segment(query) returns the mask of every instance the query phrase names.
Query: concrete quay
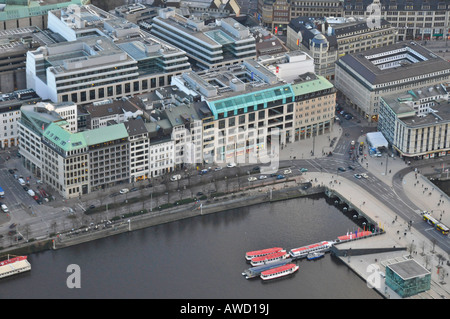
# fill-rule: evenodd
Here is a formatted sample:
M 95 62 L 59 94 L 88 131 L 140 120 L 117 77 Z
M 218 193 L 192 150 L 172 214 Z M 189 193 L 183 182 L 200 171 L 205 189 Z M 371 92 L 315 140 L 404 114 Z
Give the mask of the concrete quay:
M 433 244 L 418 231 L 408 229 L 408 222 L 400 218 L 393 212 L 374 194 L 369 193 L 352 181 L 346 178 L 325 173 L 312 173 L 306 173 L 305 177 L 313 181 L 313 185 L 325 185 L 348 201 L 357 206 L 373 221 L 384 230 L 385 234 L 344 243 L 337 245 L 339 249 L 365 250 L 369 251 L 382 248 L 403 248 L 405 249 L 382 253 L 378 252 L 352 256 L 339 256 L 337 257 L 363 279 L 367 281 L 373 274 L 376 268 L 381 273 L 385 273 L 386 264 L 412 258 L 431 272 L 432 281 L 431 290 L 410 298 L 432 299 L 437 298 L 450 298 L 450 288 L 447 284 L 449 280 L 448 276 L 440 277 L 437 272 L 438 260 L 437 255 L 448 256 L 445 252 L 438 247 L 434 247 L 434 252 L 429 251 Z M 381 286 L 374 288 L 386 298 L 395 299 L 401 298 L 384 284 L 384 280 L 381 280 Z M 415 173 L 409 173 L 405 178 L 407 190 L 417 188 L 410 185 L 415 178 Z M 418 198 L 414 200 L 425 209 L 429 209 L 432 204 L 430 200 Z M 441 265 L 440 274 L 444 268 L 446 273 L 450 273 L 450 267 L 446 265 Z M 411 191 L 411 196 L 417 195 Z M 330 180 L 337 181 L 330 184 Z

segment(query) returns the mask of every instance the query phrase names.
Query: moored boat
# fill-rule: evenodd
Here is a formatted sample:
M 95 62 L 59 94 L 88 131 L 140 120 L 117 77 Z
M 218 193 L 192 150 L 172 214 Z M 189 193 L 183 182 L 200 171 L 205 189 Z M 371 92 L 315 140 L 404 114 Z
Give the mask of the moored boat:
M 324 257 L 324 252 L 313 252 L 309 254 L 308 253 L 307 258 L 309 260 L 313 260 L 318 259 Z
M 293 249 L 291 249 L 290 254 L 292 258 L 301 258 L 306 257 L 309 253 L 316 252 L 324 252 L 330 249 L 332 245 L 332 242 L 328 241 L 324 241 L 317 243 L 297 248 Z
M 245 254 L 245 258 L 250 261 L 251 260 L 254 258 L 259 257 L 270 254 L 278 252 L 283 250 L 283 248 L 279 247 L 272 247 L 274 248 L 269 248 L 261 250 L 252 251 L 248 252 Z
M 285 250 L 281 250 L 281 251 L 274 253 L 258 257 L 253 258 L 250 262 L 252 266 L 258 266 L 277 261 L 284 259 L 286 259 L 289 255 Z
M 277 278 L 292 274 L 298 270 L 299 266 L 296 265 L 292 263 L 284 265 L 261 272 L 260 278 L 264 280 L 268 280 Z
M 0 261 L 0 278 L 8 277 L 9 276 L 23 272 L 31 270 L 31 266 L 27 259 L 27 256 L 20 256 L 12 258 L 11 259 L 8 255 L 8 259 Z

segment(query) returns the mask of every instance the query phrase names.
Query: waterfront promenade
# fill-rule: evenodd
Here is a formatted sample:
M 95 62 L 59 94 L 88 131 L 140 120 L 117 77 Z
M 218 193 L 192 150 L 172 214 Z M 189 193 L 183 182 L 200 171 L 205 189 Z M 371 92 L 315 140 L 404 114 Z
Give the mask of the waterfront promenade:
M 400 201 L 415 214 L 411 224 L 427 228 L 426 231 L 450 246 L 450 240 L 442 235 L 423 221 L 420 212 L 425 211 L 432 212 L 433 216 L 439 219 L 446 225 L 450 225 L 450 200 L 446 194 L 432 184 L 426 177 L 421 174 L 421 170 L 414 170 L 399 157 L 373 157 L 367 156 L 364 160 L 356 164 L 367 169 L 369 173 L 381 181 L 394 192 L 392 197 L 386 197 L 374 187 L 370 193 L 358 185 L 357 181 L 364 183 L 372 183 L 373 177 L 358 180 L 350 174 L 342 175 L 326 172 L 309 172 L 301 176 L 304 181 L 311 181 L 314 186 L 324 185 L 339 194 L 354 206 L 360 209 L 363 213 L 378 224 L 386 233 L 382 235 L 341 244 L 342 248 L 363 249 L 377 248 L 404 247 L 406 250 L 349 257 L 338 257 L 362 278 L 366 280 L 372 276 L 375 269 L 379 269 L 380 273 L 384 275 L 386 265 L 412 258 L 431 272 L 431 290 L 409 298 L 426 299 L 450 299 L 450 267 L 444 262 L 439 263 L 438 256 L 442 256 L 444 261 L 450 259 L 450 255 L 440 248 L 414 228 L 407 227 L 410 220 L 406 220 L 399 216 L 384 204 L 388 201 L 392 203 Z M 281 153 L 281 160 L 286 160 L 294 156 L 301 156 L 305 159 L 313 160 L 323 155 L 315 156 L 303 150 L 313 149 L 312 140 L 305 140 Z M 323 147 L 327 147 L 330 139 L 335 136 L 340 137 L 337 129 L 334 133 L 316 138 L 314 147 L 319 150 Z M 396 299 L 401 298 L 383 283 L 385 279 L 381 279 L 378 291 L 387 298 Z M 430 166 L 425 169 L 430 173 L 432 167 L 441 163 L 430 161 Z M 361 135 L 357 142 L 365 142 L 365 135 Z M 407 197 L 402 199 L 401 193 Z

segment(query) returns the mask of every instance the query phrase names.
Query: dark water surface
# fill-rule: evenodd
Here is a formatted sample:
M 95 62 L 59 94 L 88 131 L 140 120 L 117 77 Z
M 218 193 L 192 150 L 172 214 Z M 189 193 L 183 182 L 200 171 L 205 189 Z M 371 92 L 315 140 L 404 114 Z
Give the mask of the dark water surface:
M 244 258 L 245 251 L 281 246 L 287 250 L 323 240 L 332 240 L 356 228 L 352 220 L 323 198 L 304 198 L 287 201 L 253 206 L 247 208 L 213 214 L 175 222 L 115 236 L 68 248 L 34 254 L 29 257 L 32 267 L 31 272 L 0 280 L 0 299 L 17 298 L 154 298 L 177 299 L 282 299 L 317 298 L 350 298 L 377 299 L 382 298 L 374 291 L 366 287 L 366 283 L 337 259 L 329 254 L 317 261 L 296 261 L 301 268 L 294 275 L 265 283 L 259 278 L 247 280 L 240 274 L 250 266 Z M 66 282 L 69 275 L 67 266 L 76 263 L 80 268 L 81 288 L 68 289 Z

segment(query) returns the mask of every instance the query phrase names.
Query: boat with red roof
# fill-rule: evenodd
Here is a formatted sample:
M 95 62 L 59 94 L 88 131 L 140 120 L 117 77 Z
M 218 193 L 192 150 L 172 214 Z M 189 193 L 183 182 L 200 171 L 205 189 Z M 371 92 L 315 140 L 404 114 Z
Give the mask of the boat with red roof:
M 23 272 L 31 270 L 31 266 L 27 259 L 27 256 L 17 256 L 13 258 L 9 258 L 8 254 L 8 258 L 4 260 L 0 261 L 0 278 L 8 277 L 9 276 Z
M 283 248 L 279 247 L 272 247 L 274 248 L 269 248 L 261 250 L 252 251 L 248 252 L 244 255 L 247 260 L 251 260 L 256 257 L 260 257 L 266 255 L 278 252 L 283 250 Z
M 27 256 L 19 256 L 11 258 L 10 259 L 8 255 L 8 259 L 1 261 L 0 262 L 0 266 L 4 266 L 10 264 L 20 261 L 25 260 L 27 260 Z
M 313 252 L 323 252 L 328 251 L 331 247 L 333 243 L 334 242 L 327 241 L 324 241 L 317 243 L 297 248 L 291 249 L 290 254 L 291 258 L 302 258 Z
M 253 258 L 251 261 L 251 265 L 254 266 L 258 266 L 273 262 L 282 260 L 287 258 L 289 255 L 285 250 L 281 250 L 281 251 L 274 253 L 258 257 Z
M 298 270 L 299 266 L 292 263 L 291 263 L 284 265 L 274 268 L 261 272 L 260 278 L 264 280 L 268 280 L 278 278 L 292 274 Z

